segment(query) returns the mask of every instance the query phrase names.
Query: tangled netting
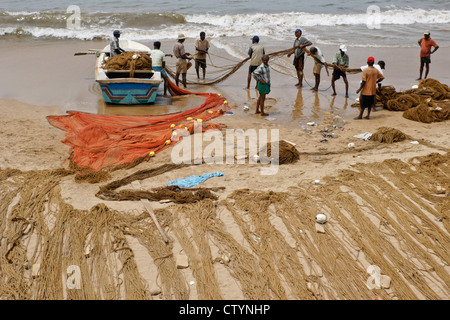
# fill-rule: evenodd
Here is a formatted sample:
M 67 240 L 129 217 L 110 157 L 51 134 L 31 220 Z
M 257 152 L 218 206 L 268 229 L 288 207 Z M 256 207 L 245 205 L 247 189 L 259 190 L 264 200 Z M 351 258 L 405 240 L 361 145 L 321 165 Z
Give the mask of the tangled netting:
M 403 141 L 407 139 L 411 140 L 411 137 L 410 137 L 399 130 L 394 128 L 385 127 L 381 127 L 371 136 L 370 141 L 375 141 L 383 143 L 391 143 Z
M 208 85 L 212 85 L 216 84 L 225 80 L 240 69 L 251 57 L 247 57 L 236 64 L 225 66 L 213 66 L 221 70 L 219 75 L 210 80 L 206 81 L 195 81 L 187 80 L 186 84 Z M 294 53 L 295 50 L 300 48 L 300 46 L 295 46 L 295 47 L 274 52 L 268 53 L 266 54 L 272 58 L 278 58 L 285 55 Z M 329 63 L 325 63 L 326 68 L 338 68 L 347 73 L 354 74 L 362 72 L 360 68 L 348 68 L 341 66 L 336 66 Z M 165 69 L 170 76 L 174 79 L 176 78 L 176 73 L 168 66 L 166 66 Z M 323 63 L 313 55 L 310 56 L 319 63 Z M 301 49 L 308 54 L 310 54 L 310 52 L 306 47 Z
M 415 121 L 427 123 L 444 121 L 450 119 L 450 90 L 448 86 L 434 79 L 425 79 L 420 81 L 418 88 L 408 90 L 401 92 L 397 92 L 393 86 L 383 86 L 381 90 L 377 90 L 377 100 L 376 107 L 383 108 L 393 111 L 403 111 L 403 117 Z M 359 103 L 354 103 L 351 107 L 359 107 Z
M 141 52 L 133 52 L 125 52 L 114 56 L 103 63 L 102 68 L 106 70 L 152 70 L 152 61 L 149 55 Z M 134 55 L 137 59 L 133 59 Z
M 449 299 L 449 268 L 450 154 L 433 153 L 426 156 L 412 158 L 407 162 L 392 158 L 379 163 L 360 164 L 357 169 L 339 171 L 335 177 L 324 177 L 323 184 L 312 188 L 309 183 L 290 188 L 288 192 L 263 191 L 244 189 L 235 191 L 219 201 L 209 199 L 155 210 L 155 215 L 171 241 L 165 243 L 148 213 L 116 211 L 101 203 L 88 210 L 80 210 L 67 203 L 62 196 L 62 178 L 67 185 L 67 170 L 41 171 L 0 170 L 0 177 L 0 299 L 151 299 L 156 295 L 161 299 L 296 299 L 372 299 L 376 296 L 385 300 Z M 367 286 L 372 275 L 366 268 L 370 265 L 378 266 L 382 275 L 391 278 L 389 290 Z M 189 269 L 177 269 L 176 255 L 182 251 L 189 259 Z M 323 212 L 328 218 L 321 233 L 316 231 L 315 215 Z M 72 283 L 74 266 L 78 268 L 79 282 Z M 72 290 L 69 284 L 78 284 L 77 290 Z
M 181 189 L 177 186 L 167 186 L 154 189 L 150 191 L 139 191 L 127 189 L 117 191 L 118 188 L 128 185 L 134 181 L 144 180 L 173 170 L 182 168 L 188 166 L 184 164 L 174 165 L 176 164 L 165 164 L 155 168 L 147 170 L 142 170 L 119 180 L 111 182 L 101 187 L 96 196 L 101 199 L 106 200 L 117 200 L 121 201 L 147 199 L 153 201 L 169 200 L 175 203 L 191 203 L 206 199 L 218 200 L 217 196 L 209 189 L 205 188 L 197 188 Z
M 278 164 L 287 164 L 295 162 L 300 159 L 300 152 L 296 149 L 294 145 L 284 140 L 280 140 L 266 144 L 260 151 L 261 155 L 271 159 L 273 162 L 273 157 L 278 156 Z M 278 149 L 278 155 L 272 155 L 272 148 L 274 147 Z
M 199 95 L 205 97 L 205 101 L 201 106 L 186 111 L 168 114 L 143 116 L 123 116 L 101 115 L 72 111 L 67 111 L 68 115 L 60 116 L 48 116 L 47 120 L 54 126 L 67 132 L 65 138 L 62 142 L 72 147 L 70 159 L 78 168 L 87 168 L 97 171 L 102 169 L 126 165 L 133 166 L 145 160 L 180 140 L 182 136 L 212 129 L 222 129 L 224 125 L 206 121 L 222 115 L 230 109 L 224 97 L 219 94 L 209 93 L 193 93 L 178 87 L 169 80 L 171 92 L 178 95 L 189 94 Z

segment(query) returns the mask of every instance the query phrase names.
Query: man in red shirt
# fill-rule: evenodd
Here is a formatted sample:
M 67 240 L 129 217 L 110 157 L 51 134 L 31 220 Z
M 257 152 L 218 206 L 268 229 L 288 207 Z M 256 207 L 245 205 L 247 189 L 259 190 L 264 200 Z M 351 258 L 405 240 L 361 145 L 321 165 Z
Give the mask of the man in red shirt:
M 361 119 L 366 107 L 368 109 L 368 113 L 365 119 L 369 119 L 370 117 L 371 110 L 375 103 L 376 95 L 376 91 L 377 83 L 383 81 L 384 77 L 374 66 L 375 59 L 373 57 L 369 57 L 367 61 L 368 67 L 363 71 L 362 80 L 360 88 L 356 92 L 357 94 L 361 92 L 360 105 L 360 112 L 359 116 L 354 119 L 356 120 Z
M 422 78 L 423 68 L 425 64 L 426 67 L 425 76 L 424 78 L 426 79 L 429 72 L 429 65 L 431 61 L 430 55 L 437 51 L 439 47 L 433 39 L 431 39 L 430 35 L 430 31 L 425 31 L 424 33 L 424 37 L 419 40 L 418 43 L 421 48 L 420 55 L 421 64 L 420 67 L 420 77 L 416 80 L 421 80 Z M 434 47 L 433 51 L 431 48 Z

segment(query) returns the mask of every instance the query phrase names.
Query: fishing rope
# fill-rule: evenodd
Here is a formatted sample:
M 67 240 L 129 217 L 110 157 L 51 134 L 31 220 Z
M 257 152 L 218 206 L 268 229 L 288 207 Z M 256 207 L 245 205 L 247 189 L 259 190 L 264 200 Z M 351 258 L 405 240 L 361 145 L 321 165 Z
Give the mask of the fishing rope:
M 229 71 L 225 74 L 223 76 L 214 78 L 207 82 L 189 81 L 188 79 L 185 84 L 206 85 L 212 85 L 216 84 L 225 80 L 233 74 L 246 62 L 251 58 L 248 57 L 233 65 L 216 66 L 212 61 L 210 55 L 216 56 L 226 60 L 233 61 L 233 60 L 213 54 L 207 53 L 212 66 L 221 70 L 222 71 L 216 71 L 216 73 L 223 71 Z M 324 62 L 324 66 L 327 68 L 337 68 L 344 72 L 348 72 L 352 74 L 356 73 L 361 72 L 360 68 L 356 69 L 352 69 L 346 68 L 342 66 L 338 66 Z M 295 47 L 275 52 L 270 53 L 267 55 L 274 58 L 278 58 L 282 56 L 293 52 L 296 49 L 301 47 L 297 46 Z M 166 65 L 165 69 L 170 76 L 174 79 L 176 79 L 176 74 L 170 67 Z M 303 51 L 308 54 L 317 62 L 323 64 L 322 62 L 313 55 L 310 52 L 307 48 L 302 48 Z M 307 80 L 304 75 L 305 82 L 311 87 L 313 87 Z M 326 89 L 321 89 L 317 91 L 326 91 L 330 89 L 331 85 Z M 280 73 L 285 74 L 278 70 L 274 69 L 276 71 Z M 193 61 L 199 61 L 194 58 Z M 293 76 L 289 74 L 289 76 Z

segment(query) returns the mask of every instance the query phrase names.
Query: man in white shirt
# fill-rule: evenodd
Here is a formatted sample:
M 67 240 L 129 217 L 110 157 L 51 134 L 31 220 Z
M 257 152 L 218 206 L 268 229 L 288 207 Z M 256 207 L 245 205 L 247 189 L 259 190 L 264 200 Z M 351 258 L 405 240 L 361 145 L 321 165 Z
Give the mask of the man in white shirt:
M 264 47 L 260 44 L 259 45 L 259 40 L 260 40 L 258 36 L 254 36 L 251 40 L 252 40 L 252 44 L 248 50 L 248 54 L 250 58 L 250 63 L 247 82 L 247 87 L 243 89 L 245 89 L 249 90 L 253 71 L 255 71 L 257 67 L 261 65 L 262 63 L 262 57 L 265 53 L 265 51 Z M 257 87 L 257 82 L 255 87 L 256 89 Z
M 111 58 L 116 55 L 120 54 L 126 51 L 119 47 L 119 39 L 121 34 L 120 30 L 114 30 L 113 35 L 114 37 L 110 43 L 110 56 Z
M 168 80 L 168 76 L 166 71 L 164 70 L 165 66 L 165 57 L 168 56 L 172 57 L 174 55 L 170 54 L 166 54 L 162 51 L 160 50 L 161 44 L 159 41 L 155 41 L 157 42 L 154 42 L 154 50 L 151 51 L 152 67 L 153 70 L 161 72 L 161 76 L 163 77 L 164 81 L 164 96 L 167 96 Z
M 315 62 L 313 70 L 313 73 L 315 77 L 315 86 L 310 90 L 314 91 L 318 91 L 318 89 L 320 82 L 320 76 L 321 70 L 325 64 L 325 59 L 321 51 L 318 47 L 311 47 L 310 50 L 310 55 L 314 57 Z M 327 68 L 325 67 L 328 76 L 329 76 L 329 72 Z
M 198 80 L 200 77 L 199 72 L 199 68 L 202 68 L 203 74 L 203 79 L 205 79 L 206 69 L 207 65 L 206 64 L 206 57 L 208 53 L 208 50 L 210 47 L 209 41 L 205 38 L 205 32 L 201 31 L 203 32 L 200 32 L 200 38 L 196 40 L 195 45 L 195 53 L 194 57 L 195 59 L 195 67 Z

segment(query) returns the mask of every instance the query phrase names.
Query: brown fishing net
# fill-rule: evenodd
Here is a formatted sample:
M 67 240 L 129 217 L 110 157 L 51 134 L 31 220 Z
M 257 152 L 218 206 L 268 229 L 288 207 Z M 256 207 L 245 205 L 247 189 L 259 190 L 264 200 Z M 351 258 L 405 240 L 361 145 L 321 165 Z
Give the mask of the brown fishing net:
M 146 199 L 153 201 L 169 200 L 175 203 L 191 203 L 200 201 L 206 199 L 212 199 L 216 201 L 217 197 L 212 191 L 212 189 L 202 188 L 195 188 L 183 189 L 176 186 L 169 186 L 154 188 L 149 191 L 132 190 L 128 189 L 120 190 L 115 190 L 121 187 L 128 185 L 135 181 L 143 180 L 149 178 L 177 169 L 188 166 L 183 164 L 178 165 L 172 164 L 167 165 L 162 165 L 153 169 L 139 171 L 124 178 L 109 183 L 101 187 L 96 196 L 101 199 L 106 200 L 110 200 L 121 201 Z
M 408 90 L 401 92 L 397 92 L 393 86 L 382 86 L 380 91 L 377 88 L 376 102 L 376 107 L 381 107 L 393 111 L 403 111 L 403 117 L 412 120 L 427 123 L 438 122 L 450 119 L 450 90 L 448 86 L 434 79 L 425 79 L 420 81 L 418 88 Z M 359 101 L 351 105 L 353 107 L 359 107 Z
M 141 52 L 133 52 L 125 52 L 114 56 L 103 63 L 102 68 L 106 70 L 152 70 L 152 61 L 149 55 Z M 132 59 L 136 54 L 137 59 Z
M 411 137 L 410 137 L 399 130 L 398 130 L 394 128 L 384 127 L 380 127 L 371 137 L 370 141 L 375 141 L 383 143 L 392 143 L 406 140 L 407 139 L 411 139 Z
M 164 242 L 155 224 L 146 212 L 120 212 L 100 203 L 87 210 L 76 209 L 61 197 L 60 183 L 67 170 L 41 171 L 0 170 L 0 299 L 153 299 L 150 287 L 159 287 L 159 299 L 321 299 L 372 299 L 376 296 L 386 300 L 448 299 L 450 290 L 449 219 L 450 153 L 433 153 L 426 156 L 412 158 L 407 162 L 392 158 L 379 163 L 360 164 L 352 170 L 340 170 L 335 177 L 324 177 L 322 185 L 311 187 L 310 183 L 301 183 L 285 192 L 250 190 L 236 190 L 219 201 L 207 199 L 154 211 L 155 215 L 170 239 L 169 243 Z M 390 289 L 368 287 L 370 265 L 379 266 L 382 275 L 391 277 Z M 150 281 L 140 268 L 144 265 L 136 258 L 137 249 L 145 251 L 149 257 L 144 264 L 155 266 L 156 280 Z M 69 287 L 73 275 L 68 268 L 76 266 L 80 272 L 79 290 Z M 189 257 L 189 269 L 178 269 L 175 256 L 181 252 Z M 328 218 L 321 233 L 316 230 L 315 215 L 323 212 Z M 156 175 L 163 168 L 157 168 L 151 174 Z
M 439 122 L 444 121 L 450 119 L 450 101 L 443 101 L 433 102 L 429 99 L 416 106 L 417 107 L 406 110 L 403 114 L 403 117 L 407 119 L 425 123 Z
M 275 143 L 277 145 L 274 147 L 278 149 L 278 164 L 287 164 L 292 163 L 300 159 L 300 154 L 293 144 L 283 140 L 273 142 L 266 144 L 260 151 L 263 157 L 272 158 L 272 147 Z
M 422 96 L 412 93 L 408 94 L 402 94 L 397 97 L 387 101 L 386 104 L 386 108 L 391 111 L 404 111 L 417 106 L 423 100 L 423 96 Z

